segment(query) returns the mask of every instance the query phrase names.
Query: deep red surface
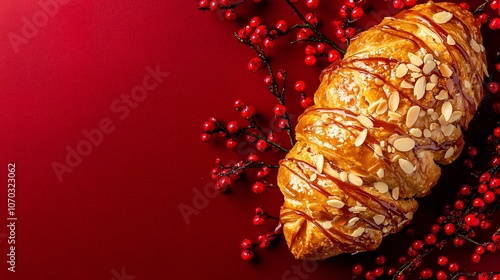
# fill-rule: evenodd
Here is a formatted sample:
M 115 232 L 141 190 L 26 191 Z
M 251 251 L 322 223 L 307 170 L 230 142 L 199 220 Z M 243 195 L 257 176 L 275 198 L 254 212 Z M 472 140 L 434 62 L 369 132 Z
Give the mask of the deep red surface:
M 212 185 L 209 172 L 216 155 L 228 160 L 239 157 L 237 152 L 226 152 L 221 142 L 207 145 L 200 143 L 201 124 L 212 114 L 227 120 L 236 116 L 231 104 L 237 97 L 252 103 L 268 117 L 275 103 L 261 83 L 262 73 L 252 75 L 244 68 L 252 53 L 230 34 L 245 22 L 228 22 L 218 15 L 197 12 L 197 1 L 147 0 L 72 1 L 60 6 L 34 36 L 17 45 L 18 53 L 9 40 L 10 34 L 22 35 L 25 18 L 31 21 L 42 8 L 36 1 L 3 1 L 0 5 L 0 273 L 0 279 L 132 279 L 123 276 L 135 276 L 136 280 L 153 279 L 299 279 L 349 279 L 351 264 L 373 258 L 374 253 L 338 257 L 316 264 L 310 263 L 309 274 L 285 274 L 303 263 L 293 260 L 283 241 L 269 250 L 260 250 L 257 264 L 241 261 L 239 244 L 243 238 L 253 238 L 266 231 L 251 226 L 253 207 L 262 204 L 275 215 L 281 200 L 279 191 L 273 190 L 256 197 L 243 182 L 229 195 L 220 195 L 201 203 L 198 215 L 190 215 L 188 225 L 178 209 L 180 205 L 194 206 L 196 194 Z M 7 163 L 16 163 L 16 233 L 16 273 L 7 272 L 7 246 L 6 231 Z M 82 130 L 93 131 L 104 121 L 110 127 L 96 147 L 59 180 L 53 169 L 54 161 L 66 165 L 67 147 L 75 149 L 86 140 Z M 275 62 L 290 70 L 290 82 L 300 78 L 308 80 L 308 93 L 312 95 L 322 63 L 312 71 L 300 62 L 303 56 L 302 47 L 296 46 L 290 51 L 275 55 Z M 154 68 L 158 67 L 167 77 L 126 115 L 121 95 L 129 95 L 134 87 L 141 85 L 149 67 Z M 416 221 L 429 224 L 427 217 L 436 216 L 443 200 L 451 196 L 446 190 L 447 179 L 443 179 L 437 191 L 423 201 Z M 389 238 L 383 245 L 385 251 L 396 256 L 405 250 L 397 244 L 408 244 L 408 239 L 402 234 Z M 260 8 L 270 22 L 291 17 L 272 2 Z M 336 4 L 324 4 L 321 14 L 336 14 Z M 479 269 L 490 269 L 496 259 L 490 258 Z M 246 18 L 256 12 L 254 4 L 248 3 L 247 7 L 254 10 L 241 15 Z M 373 1 L 375 10 L 383 10 L 384 2 Z M 469 255 L 454 252 L 451 256 L 468 260 Z M 290 100 L 296 104 L 299 97 L 293 95 Z M 247 147 L 239 153 L 249 153 Z

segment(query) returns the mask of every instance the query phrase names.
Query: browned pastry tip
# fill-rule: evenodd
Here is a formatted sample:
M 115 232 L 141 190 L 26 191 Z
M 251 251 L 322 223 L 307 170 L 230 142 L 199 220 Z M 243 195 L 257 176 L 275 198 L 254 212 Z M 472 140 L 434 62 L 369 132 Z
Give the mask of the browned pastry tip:
M 399 231 L 411 219 L 418 206 L 414 198 L 428 194 L 439 178 L 441 172 L 438 164 L 449 164 L 458 157 L 464 145 L 462 131 L 471 120 L 483 95 L 483 75 L 488 75 L 479 23 L 470 12 L 462 9 L 457 4 L 428 2 L 385 19 L 379 24 L 360 34 L 352 41 L 343 59 L 324 70 L 321 83 L 314 97 L 315 104 L 303 113 L 296 128 L 297 143 L 281 163 L 278 175 L 278 184 L 285 198 L 280 217 L 288 246 L 295 257 L 301 259 L 322 259 L 342 253 L 354 253 L 376 249 L 385 235 Z

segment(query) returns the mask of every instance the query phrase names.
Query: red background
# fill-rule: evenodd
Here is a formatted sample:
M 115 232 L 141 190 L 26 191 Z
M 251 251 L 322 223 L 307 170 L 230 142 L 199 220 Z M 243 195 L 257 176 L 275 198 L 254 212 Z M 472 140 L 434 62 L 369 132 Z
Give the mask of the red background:
M 281 199 L 278 190 L 272 189 L 260 196 L 254 195 L 249 188 L 250 180 L 236 184 L 230 194 L 208 199 L 196 215 L 190 215 L 188 225 L 178 209 L 181 204 L 194 207 L 195 193 L 211 186 L 209 172 L 217 155 L 226 161 L 237 159 L 251 151 L 249 147 L 241 147 L 236 151 L 226 151 L 221 140 L 208 145 L 200 142 L 201 124 L 213 114 L 226 121 L 238 117 L 231 104 L 239 97 L 262 111 L 262 122 L 268 123 L 275 102 L 261 82 L 265 73 L 251 74 L 246 69 L 246 63 L 253 55 L 249 49 L 237 42 L 232 33 L 245 24 L 251 15 L 260 14 L 271 24 L 282 18 L 293 18 L 285 7 L 276 1 L 258 6 L 248 2 L 238 10 L 241 20 L 229 23 L 221 15 L 197 11 L 197 1 L 147 0 L 72 1 L 64 5 L 40 27 L 34 36 L 17 45 L 17 54 L 9 39 L 11 33 L 21 36 L 25 18 L 31 21 L 42 8 L 36 1 L 2 1 L 0 5 L 0 183 L 0 279 L 119 279 L 118 275 L 134 276 L 138 279 L 282 279 L 285 272 L 302 263 L 293 259 L 283 240 L 268 250 L 258 250 L 258 261 L 250 264 L 241 260 L 239 244 L 243 238 L 253 238 L 272 229 L 271 222 L 262 229 L 251 225 L 254 207 L 262 204 L 273 214 L 277 214 Z M 52 166 L 55 161 L 64 164 L 68 146 L 74 149 L 87 138 L 81 132 L 97 129 L 102 119 L 109 119 L 115 130 L 103 134 L 102 142 L 59 180 Z M 16 163 L 16 273 L 7 272 L 6 207 L 7 163 Z M 323 62 L 309 69 L 303 63 L 303 46 L 295 46 L 282 53 L 270 52 L 276 64 L 289 70 L 291 83 L 299 78 L 308 81 L 308 94 L 313 94 Z M 317 264 L 302 279 L 349 279 L 352 263 L 372 260 L 377 252 L 350 256 L 340 256 Z M 149 67 L 154 68 L 170 74 L 125 116 L 112 110 L 112 104 L 141 84 Z M 445 176 L 430 197 L 421 200 L 421 209 L 415 218 L 418 228 L 426 229 L 439 212 L 443 201 L 453 196 L 457 184 Z M 409 240 L 403 233 L 387 238 L 381 250 L 393 258 L 404 252 Z M 336 15 L 338 4 L 323 3 L 319 16 Z M 470 266 L 476 270 L 490 270 L 499 257 L 492 256 L 479 266 Z M 299 113 L 298 96 L 290 91 L 291 112 Z M 373 10 L 384 10 L 387 4 L 382 1 L 368 1 Z M 456 250 L 449 254 L 456 259 L 468 259 L 469 255 Z M 269 158 L 277 161 L 283 154 L 272 154 Z M 287 42 L 280 42 L 276 48 L 284 47 Z

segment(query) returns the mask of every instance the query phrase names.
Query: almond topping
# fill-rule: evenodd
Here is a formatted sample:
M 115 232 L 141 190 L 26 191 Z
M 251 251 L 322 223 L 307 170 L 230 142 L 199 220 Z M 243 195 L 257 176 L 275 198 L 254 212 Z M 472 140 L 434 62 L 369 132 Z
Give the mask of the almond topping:
M 408 54 L 410 61 L 413 65 L 417 66 L 417 67 L 422 65 L 423 64 L 423 60 L 418 56 L 414 54 L 410 53 L 408 53 Z
M 332 200 L 327 200 L 326 202 L 329 206 L 340 209 L 340 208 L 344 207 L 345 204 L 342 201 L 334 199 L 330 199 Z
M 402 152 L 407 152 L 411 150 L 415 147 L 415 142 L 413 139 L 409 138 L 400 138 L 395 140 L 393 146 L 398 150 Z
M 365 231 L 365 228 L 364 227 L 360 227 L 356 229 L 351 235 L 351 236 L 356 238 L 357 237 L 361 236 Z
M 444 136 L 446 136 L 447 137 L 452 135 L 455 129 L 455 126 L 451 124 L 447 124 L 449 125 L 443 126 L 441 128 L 442 133 L 443 131 Z
M 456 43 L 454 39 L 451 35 L 448 35 L 447 38 L 447 44 L 451 45 L 455 45 Z
M 378 192 L 383 194 L 384 193 L 388 192 L 389 187 L 388 186 L 385 182 L 374 182 L 374 187 Z
M 453 16 L 454 15 L 449 12 L 445 11 L 441 11 L 443 12 L 439 12 L 433 15 L 433 19 L 436 23 L 441 24 L 443 24 L 449 21 Z
M 455 151 L 454 147 L 450 147 L 446 152 L 444 156 L 445 159 L 450 158 L 452 155 L 453 157 L 453 155 Z
M 367 128 L 373 128 L 373 124 L 374 125 L 372 121 L 367 117 L 363 115 L 359 115 L 357 118 L 357 119 L 361 124 Z
M 407 89 L 412 89 L 414 87 L 413 84 L 412 84 L 405 80 L 403 80 L 400 85 L 402 87 L 400 88 Z
M 352 218 L 348 221 L 347 226 L 353 226 L 358 220 L 359 222 L 359 218 L 358 217 L 354 217 Z
M 394 187 L 396 188 L 392 189 L 392 197 L 394 200 L 398 200 L 399 198 L 399 187 Z
M 379 178 L 383 178 L 385 176 L 385 172 L 383 168 L 380 168 L 379 170 L 378 168 L 377 175 Z
M 322 223 L 322 225 L 325 229 L 329 230 L 328 229 L 332 228 L 332 221 L 326 221 Z
M 454 111 L 451 116 L 449 120 L 449 123 L 452 123 L 458 120 L 462 117 L 463 113 L 460 111 Z
M 420 107 L 418 106 L 412 106 L 408 111 L 406 117 L 406 125 L 407 127 L 411 127 L 414 125 L 418 118 L 420 111 Z
M 387 101 L 386 100 L 382 100 L 377 107 L 376 112 L 378 115 L 382 115 L 383 114 L 387 111 L 388 107 Z
M 374 152 L 377 156 L 382 157 L 383 157 L 383 153 L 382 149 L 379 145 L 375 145 L 374 150 Z
M 423 133 L 424 137 L 429 138 L 433 135 L 432 134 L 430 130 L 426 128 L 427 129 L 424 129 Z
M 309 180 L 312 182 L 313 182 L 317 179 L 317 175 L 318 174 L 314 173 L 310 176 Z
M 426 79 L 425 77 L 421 77 L 416 81 L 414 89 L 414 94 L 416 99 L 419 100 L 423 97 L 425 93 L 426 83 Z
M 379 225 L 383 223 L 385 219 L 385 216 L 383 215 L 377 214 L 379 215 L 375 215 L 373 218 L 374 221 L 376 225 Z
M 408 69 L 412 71 L 413 72 L 421 72 L 421 69 L 413 64 L 407 64 L 406 67 L 407 65 Z
M 472 39 L 471 38 L 470 45 L 472 48 L 476 53 L 480 53 L 481 51 L 481 49 L 479 45 L 476 40 Z
M 436 123 L 432 123 L 429 125 L 429 129 L 432 131 L 440 129 L 441 125 L 440 127 L 440 124 Z
M 340 176 L 339 174 L 341 180 L 344 182 L 347 182 L 348 178 L 346 177 L 348 177 L 346 172 L 340 172 Z
M 451 77 L 451 76 L 453 73 L 449 66 L 446 64 L 441 64 L 439 67 L 440 72 L 442 75 L 443 76 L 447 78 Z
M 410 219 L 408 220 L 412 220 L 413 216 L 413 212 L 408 212 L 405 214 L 405 218 Z
M 426 91 L 430 91 L 434 89 L 436 85 L 435 83 L 429 82 L 431 83 L 427 83 L 426 86 Z
M 358 176 L 352 173 L 348 173 L 348 181 L 352 184 L 356 186 L 362 186 L 363 184 L 363 180 Z
M 395 92 L 391 94 L 389 98 L 389 109 L 394 112 L 398 109 L 400 100 L 400 96 L 398 92 Z
M 367 210 L 367 207 L 359 206 L 352 206 L 354 207 L 350 207 L 348 210 L 351 212 L 356 213 L 363 212 Z
M 469 81 L 465 80 L 464 83 L 464 87 L 468 89 L 471 89 L 471 83 Z
M 490 77 L 489 76 L 488 70 L 486 64 L 483 63 L 482 66 L 483 67 L 483 71 L 486 77 Z
M 358 135 L 354 143 L 355 147 L 357 147 L 361 146 L 364 142 L 367 136 L 367 129 L 363 129 Z
M 323 170 L 324 162 L 324 156 L 322 154 L 318 154 L 316 158 L 316 166 L 318 173 L 320 173 L 321 174 Z
M 415 168 L 412 163 L 405 159 L 401 158 L 398 161 L 400 167 L 406 174 L 410 174 L 414 172 Z
M 434 59 L 433 55 L 431 54 L 426 54 L 424 57 L 423 61 L 424 61 L 425 64 L 427 62 Z
M 409 131 L 412 136 L 417 137 L 421 137 L 422 135 L 423 134 L 421 129 L 417 128 L 411 128 L 413 129 L 409 129 L 411 130 Z
M 430 80 L 432 83 L 436 83 L 437 85 L 438 80 L 438 76 L 436 74 L 432 74 L 430 78 Z
M 401 78 L 405 76 L 407 74 L 408 70 L 408 69 L 405 64 L 400 64 L 396 69 L 396 76 L 397 78 Z
M 436 101 L 437 100 L 442 100 L 440 101 L 448 99 L 448 93 L 447 91 L 443 89 L 443 90 L 440 91 L 438 95 L 435 96 Z
M 452 113 L 453 113 L 453 108 L 451 103 L 449 102 L 451 101 L 446 101 L 442 106 L 441 111 L 446 121 L 449 121 L 450 118 Z
M 390 121 L 394 121 L 398 122 L 400 121 L 402 116 L 398 113 L 390 111 L 388 112 L 389 120 Z
M 423 73 L 427 75 L 428 74 L 432 72 L 435 68 L 438 65 L 432 60 L 430 60 L 426 62 L 423 68 Z

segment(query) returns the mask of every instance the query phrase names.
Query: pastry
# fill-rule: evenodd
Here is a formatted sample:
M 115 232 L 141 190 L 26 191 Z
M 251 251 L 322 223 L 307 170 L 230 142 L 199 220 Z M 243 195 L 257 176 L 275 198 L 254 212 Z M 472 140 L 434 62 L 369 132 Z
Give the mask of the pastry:
M 464 146 L 462 131 L 472 119 L 483 96 L 483 76 L 488 75 L 485 60 L 485 53 L 480 32 L 480 24 L 469 11 L 463 10 L 457 4 L 429 2 L 384 19 L 380 24 L 360 34 L 352 40 L 343 59 L 333 64 L 323 71 L 320 85 L 314 96 L 315 105 L 309 108 L 300 116 L 296 131 L 297 142 L 280 164 L 277 182 L 285 200 L 280 212 L 284 235 L 291 251 L 296 258 L 314 260 L 323 259 L 343 253 L 354 253 L 376 249 L 384 236 L 398 231 L 410 221 L 418 205 L 415 198 L 428 194 L 440 176 L 440 165 L 449 164 L 457 158 Z

